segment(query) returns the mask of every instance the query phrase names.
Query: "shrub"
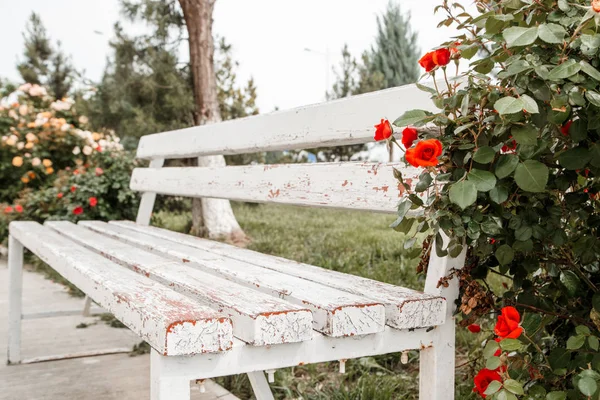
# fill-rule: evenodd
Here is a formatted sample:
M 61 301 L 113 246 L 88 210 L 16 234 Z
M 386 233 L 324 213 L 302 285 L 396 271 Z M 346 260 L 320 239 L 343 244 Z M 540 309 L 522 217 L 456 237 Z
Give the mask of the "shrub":
M 594 0 L 591 7 L 582 1 L 476 1 L 480 16 L 471 16 L 460 4 L 444 2 L 439 8 L 447 14 L 441 25 L 456 25 L 461 35 L 422 58 L 421 65 L 440 82 L 433 89 L 423 86 L 440 110 L 437 114 L 421 110 L 408 111 L 393 123 L 397 127 L 432 125 L 439 129 L 422 129 L 415 144 L 408 144 L 406 162 L 424 168 L 418 184 L 408 199 L 400 204 L 396 229 L 409 233 L 413 227 L 431 227 L 439 242 L 441 230 L 452 238 L 448 249 L 436 248 L 437 254 L 456 256 L 468 245 L 466 268 L 453 273 L 461 282 L 460 310 L 463 327 L 479 321 L 486 340 L 481 367 L 485 366 L 475 379 L 476 392 L 489 399 L 599 399 L 600 372 L 600 243 L 599 239 L 600 213 L 598 194 L 600 190 L 600 44 L 600 2 Z M 473 59 L 462 83 L 448 80 L 447 69 L 454 58 Z M 407 210 L 422 206 L 426 212 L 421 217 L 405 217 Z M 494 276 L 501 277 L 506 289 L 490 284 Z M 501 312 L 493 329 L 487 316 Z M 479 331 L 479 323 L 470 330 Z
M 11 204 L 0 204 L 0 241 L 6 240 L 8 225 L 12 220 L 34 220 L 40 222 L 47 220 L 67 220 L 75 222 L 79 220 L 99 220 L 134 219 L 139 203 L 139 195 L 129 189 L 129 183 L 132 170 L 137 164 L 131 153 L 123 151 L 107 152 L 94 152 L 89 158 L 90 163 L 74 168 L 67 167 L 64 171 L 59 171 L 52 185 L 38 190 L 29 188 L 22 191 L 17 199 Z
M 56 172 L 68 168 L 74 168 L 89 163 L 89 159 L 94 153 L 122 149 L 118 138 L 109 133 L 91 132 L 87 130 L 87 117 L 77 114 L 75 103 L 70 99 L 56 100 L 47 95 L 45 88 L 37 85 L 25 84 L 5 99 L 4 105 L 0 107 L 0 183 L 0 202 L 12 202 L 18 192 L 25 188 L 36 189 L 51 183 L 56 177 Z M 6 99 L 16 100 L 11 103 Z

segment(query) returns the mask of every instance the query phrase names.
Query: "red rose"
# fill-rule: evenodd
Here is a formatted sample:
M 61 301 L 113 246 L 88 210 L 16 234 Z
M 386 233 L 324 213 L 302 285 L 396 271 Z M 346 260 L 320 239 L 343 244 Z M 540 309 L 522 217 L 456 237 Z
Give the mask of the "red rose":
M 98 167 L 97 168 L 96 166 L 95 171 L 96 176 L 99 176 L 103 174 L 103 169 Z
M 76 186 L 71 186 L 70 190 L 72 193 L 76 191 Z
M 434 69 L 436 65 L 433 59 L 433 52 L 428 52 L 419 60 L 419 64 L 424 68 L 426 72 L 429 72 Z
M 450 61 L 450 57 L 451 55 L 450 50 L 446 48 L 442 48 L 434 51 L 432 57 L 434 63 L 438 66 L 443 66 L 447 65 Z
M 571 124 L 572 126 L 573 121 L 572 120 L 568 120 L 560 129 L 561 133 L 565 136 L 567 136 L 569 135 L 569 131 Z
M 376 130 L 374 138 L 377 141 L 385 140 L 392 136 L 393 131 L 390 122 L 386 119 L 381 119 L 380 123 L 374 126 Z
M 503 339 L 506 338 L 510 338 L 515 339 L 519 337 L 523 331 L 523 328 L 519 326 L 520 320 L 520 316 L 517 310 L 512 306 L 502 308 L 501 314 L 498 318 L 494 331 L 496 335 Z
M 4 213 L 7 214 L 12 213 L 13 211 L 13 207 L 9 206 L 8 206 L 4 208 Z
M 97 198 L 95 197 L 90 197 L 89 200 L 89 204 L 91 207 L 95 207 L 97 204 Z
M 58 193 L 57 196 L 58 200 L 59 199 L 63 198 L 63 193 Z
M 512 140 L 512 141 L 502 146 L 501 151 L 503 153 L 512 153 L 516 150 L 517 144 L 516 140 Z
M 406 150 L 405 158 L 408 163 L 416 167 L 436 166 L 439 162 L 438 158 L 442 153 L 442 143 L 436 139 L 429 139 L 427 140 L 419 141 L 415 147 Z
M 470 332 L 474 333 L 478 333 L 482 330 L 481 329 L 480 325 L 476 324 L 470 324 L 467 328 Z
M 407 149 L 411 147 L 413 143 L 418 137 L 418 133 L 416 129 L 409 127 L 408 127 L 403 130 L 402 135 L 402 142 L 405 148 Z
M 497 371 L 493 370 L 486 369 L 480 370 L 478 374 L 474 378 L 474 382 L 475 386 L 472 392 L 475 392 L 482 396 L 482 398 L 486 398 L 485 392 L 489 385 L 493 381 L 497 381 L 502 382 L 502 379 L 500 375 Z
M 14 208 L 16 212 L 21 213 L 22 213 L 24 209 L 23 208 L 21 205 L 16 205 Z
M 73 209 L 73 214 L 78 215 L 82 214 L 83 212 L 83 207 L 79 206 L 78 206 Z

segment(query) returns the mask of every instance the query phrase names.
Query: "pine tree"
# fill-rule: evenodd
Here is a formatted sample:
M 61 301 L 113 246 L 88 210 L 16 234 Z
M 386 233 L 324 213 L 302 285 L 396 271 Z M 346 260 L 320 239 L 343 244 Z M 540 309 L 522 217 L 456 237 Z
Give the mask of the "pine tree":
M 18 64 L 17 68 L 22 78 L 25 82 L 45 85 L 53 96 L 59 99 L 65 97 L 72 87 L 75 71 L 69 58 L 61 51 L 60 42 L 57 42 L 56 47 L 52 46 L 50 39 L 40 18 L 36 13 L 32 13 L 26 28 L 26 33 L 23 34 L 25 47 L 24 54 L 24 61 Z
M 385 13 L 377 18 L 378 31 L 370 60 L 370 73 L 377 71 L 383 74 L 384 80 L 384 88 L 389 88 L 406 84 L 416 82 L 419 75 L 418 63 L 419 53 L 417 42 L 417 35 L 410 27 L 410 15 L 405 17 L 402 13 L 399 5 L 390 1 Z

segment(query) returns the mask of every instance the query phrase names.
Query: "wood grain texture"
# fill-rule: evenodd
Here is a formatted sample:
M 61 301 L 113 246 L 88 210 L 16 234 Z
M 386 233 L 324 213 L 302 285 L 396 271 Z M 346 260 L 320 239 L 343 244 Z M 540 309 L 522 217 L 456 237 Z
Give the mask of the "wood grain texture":
M 60 234 L 109 259 L 175 290 L 229 316 L 233 322 L 233 335 L 253 345 L 268 345 L 308 340 L 312 338 L 312 313 L 307 309 L 288 302 L 190 267 L 184 263 L 157 255 L 66 221 L 55 221 L 44 224 Z
M 446 318 L 446 300 L 441 293 L 425 293 L 353 275 L 343 273 L 289 260 L 284 258 L 268 255 L 218 242 L 199 238 L 155 227 L 138 225 L 130 221 L 111 221 L 112 224 L 172 241 L 213 253 L 217 255 L 251 263 L 266 268 L 305 279 L 358 295 L 367 297 L 384 304 L 386 308 L 386 323 L 390 326 L 400 329 L 408 329 L 422 327 L 428 327 L 443 324 Z
M 122 322 L 159 352 L 166 355 L 188 355 L 201 353 L 225 351 L 231 348 L 233 338 L 231 320 L 226 316 L 200 304 L 158 283 L 124 268 L 91 251 L 84 248 L 35 222 L 12 222 L 10 226 L 10 234 L 50 266 L 112 313 Z
M 385 323 L 385 310 L 383 305 L 369 298 L 356 295 L 258 266 L 246 261 L 241 261 L 222 257 L 213 253 L 131 230 L 118 226 L 97 221 L 81 221 L 81 225 L 117 239 L 149 250 L 159 255 L 163 255 L 176 260 L 186 260 L 187 265 L 251 288 L 286 300 L 311 310 L 313 315 L 313 329 L 333 337 L 362 335 L 383 331 Z
M 373 141 L 374 131 L 373 126 L 382 118 L 400 115 L 411 109 L 420 109 L 437 112 L 429 93 L 421 91 L 414 85 L 404 86 L 312 105 L 224 122 L 143 136 L 140 141 L 137 151 L 137 158 L 182 158 L 218 154 L 239 154 L 265 151 L 303 149 L 364 143 Z
M 404 196 L 406 191 L 393 176 L 393 167 L 402 171 L 406 184 L 415 185 L 422 170 L 400 164 L 342 162 L 334 163 L 264 165 L 222 167 L 218 168 L 192 168 L 178 167 L 157 169 L 134 169 L 130 186 L 133 190 L 155 192 L 161 194 L 195 197 L 224 198 L 243 201 L 277 203 L 395 213 L 400 199 Z

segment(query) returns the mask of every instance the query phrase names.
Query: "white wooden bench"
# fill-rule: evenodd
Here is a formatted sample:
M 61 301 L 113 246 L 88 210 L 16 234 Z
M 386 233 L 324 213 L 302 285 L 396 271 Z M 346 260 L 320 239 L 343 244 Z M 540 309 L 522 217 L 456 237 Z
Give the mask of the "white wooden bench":
M 148 226 L 156 194 L 215 198 L 396 213 L 397 204 L 405 193 L 393 176 L 392 167 L 402 170 L 407 183 L 416 182 L 420 171 L 400 164 L 342 163 L 161 168 L 165 159 L 319 147 L 372 142 L 373 126 L 382 116 L 395 116 L 410 108 L 432 109 L 427 94 L 408 86 L 331 102 L 227 122 L 142 137 L 136 156 L 152 160 L 149 168 L 136 168 L 131 179 L 132 189 L 144 192 L 137 221 L 81 222 L 77 225 L 69 222 L 14 222 L 10 225 L 9 258 L 10 278 L 9 363 L 20 363 L 21 279 L 24 246 L 38 256 L 151 345 L 152 400 L 190 399 L 190 381 L 246 372 L 259 400 L 273 398 L 263 371 L 305 364 L 340 360 L 342 370 L 345 360 L 413 349 L 420 350 L 420 398 L 425 399 L 452 399 L 454 391 L 454 321 L 452 315 L 459 288 L 453 279 L 446 288 L 437 284 L 452 268 L 462 268 L 464 254 L 457 258 L 439 258 L 432 252 L 424 293 L 255 252 L 220 243 Z

